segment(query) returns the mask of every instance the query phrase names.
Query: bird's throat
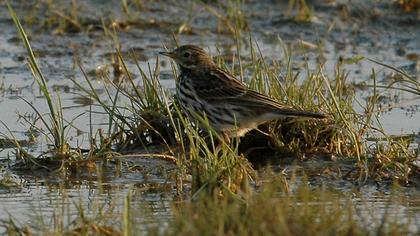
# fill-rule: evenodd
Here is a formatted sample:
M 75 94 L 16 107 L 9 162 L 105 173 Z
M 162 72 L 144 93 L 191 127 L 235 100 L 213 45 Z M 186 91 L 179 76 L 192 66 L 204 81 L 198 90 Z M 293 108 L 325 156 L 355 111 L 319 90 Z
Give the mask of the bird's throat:
M 180 73 L 186 75 L 190 75 L 192 70 L 191 68 L 188 68 L 184 66 L 180 65 L 178 65 L 180 70 Z

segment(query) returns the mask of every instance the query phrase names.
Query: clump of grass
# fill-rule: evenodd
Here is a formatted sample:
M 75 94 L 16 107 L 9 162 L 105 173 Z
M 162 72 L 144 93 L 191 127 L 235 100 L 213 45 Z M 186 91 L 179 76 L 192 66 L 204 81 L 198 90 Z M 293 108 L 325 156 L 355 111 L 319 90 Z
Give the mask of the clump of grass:
M 80 12 L 82 8 L 77 4 L 79 4 L 77 0 L 73 0 L 67 5 L 58 4 L 57 2 L 49 0 L 36 1 L 36 6 L 32 9 L 31 14 L 24 18 L 27 23 L 32 24 L 38 24 L 41 28 L 53 29 L 54 34 L 61 35 L 65 33 L 76 33 L 84 30 L 91 26 L 83 21 L 80 16 Z
M 168 105 L 164 95 L 169 93 L 161 87 L 158 77 L 159 71 L 159 63 L 156 63 L 157 66 L 153 69 L 149 67 L 148 75 L 142 70 L 134 56 L 133 57 L 141 76 L 142 86 L 138 87 L 135 83 L 134 79 L 129 72 L 125 63 L 121 55 L 118 50 L 119 59 L 127 80 L 121 80 L 115 83 L 106 77 L 104 79 L 108 80 L 110 88 L 106 88 L 108 97 L 100 97 L 97 93 L 86 73 L 84 73 L 88 89 L 78 81 L 74 81 L 77 86 L 101 106 L 109 116 L 109 124 L 108 129 L 105 135 L 109 136 L 111 142 L 117 150 L 122 151 L 132 148 L 146 148 L 151 145 L 157 145 L 161 144 L 167 147 L 172 144 L 175 137 L 173 127 L 169 126 L 168 112 L 171 111 L 166 109 Z M 127 102 L 122 107 L 118 103 L 119 101 Z M 111 104 L 106 103 L 107 98 Z M 83 73 L 85 71 L 81 66 Z
M 308 5 L 306 1 L 307 0 L 289 0 L 288 5 L 288 9 L 286 14 L 289 16 L 293 13 L 292 12 L 296 11 L 296 12 L 293 17 L 294 20 L 298 22 L 309 22 L 311 21 L 313 16 L 313 12 Z
M 372 173 L 372 178 L 377 181 L 390 180 L 396 180 L 403 185 L 411 185 L 411 178 L 416 175 L 416 167 L 412 166 L 412 164 L 417 158 L 417 154 L 414 150 L 409 148 L 411 140 L 402 138 L 396 139 L 391 139 L 390 137 L 386 137 L 386 142 L 382 141 L 378 141 L 376 142 L 374 150 L 372 150 L 372 161 L 369 167 L 369 172 Z
M 385 64 L 376 60 L 372 59 L 367 59 L 370 61 L 377 64 L 389 69 L 395 73 L 393 77 L 391 75 L 389 83 L 386 85 L 379 85 L 375 84 L 376 88 L 392 89 L 410 93 L 417 96 L 418 97 L 420 97 L 420 82 L 418 81 L 412 76 L 406 72 L 393 66 Z
M 141 0 L 121 0 L 121 4 L 122 12 L 126 15 L 130 22 L 131 21 L 135 21 L 139 19 L 137 15 L 146 10 L 146 8 L 145 3 Z
M 335 75 L 331 79 L 324 74 L 322 66 L 318 67 L 317 71 L 312 72 L 307 69 L 305 78 L 300 78 L 300 72 L 293 72 L 291 67 L 292 55 L 288 49 L 284 49 L 286 57 L 283 61 L 266 62 L 258 47 L 253 47 L 254 43 L 250 42 L 251 48 L 251 62 L 242 62 L 244 69 L 236 73 L 241 75 L 248 74 L 248 81 L 249 87 L 294 107 L 298 109 L 326 113 L 329 118 L 322 120 L 289 118 L 270 122 L 259 127 L 270 136 L 259 136 L 263 139 L 278 151 L 307 154 L 314 154 L 331 153 L 348 156 L 356 156 L 360 158 L 362 150 L 362 141 L 363 133 L 356 126 L 360 118 L 353 109 L 354 93 L 346 84 L 347 74 L 338 67 Z M 245 139 L 255 139 L 255 132 L 251 132 Z M 251 142 L 246 143 L 252 146 Z
M 25 185 L 25 181 L 22 179 L 20 179 L 16 176 L 7 171 L 3 170 L 0 170 L 0 189 L 8 189 L 21 188 Z
M 368 150 L 365 155 L 369 158 L 368 168 L 359 171 L 370 177 L 378 181 L 385 180 L 389 180 L 396 181 L 404 185 L 410 186 L 413 179 L 419 176 L 418 168 L 413 164 L 418 158 L 418 152 L 410 145 L 414 142 L 412 135 L 394 136 L 386 134 L 381 124 L 376 121 L 376 126 L 370 125 L 366 121 L 364 129 L 373 137 L 365 138 L 365 144 Z M 392 66 L 370 59 L 369 60 L 391 70 L 396 73 L 392 80 L 386 85 L 378 85 L 376 81 L 376 73 L 372 70 L 372 75 L 373 85 L 369 85 L 373 90 L 373 96 L 369 97 L 367 107 L 371 107 L 365 111 L 366 115 L 372 114 L 379 115 L 382 111 L 381 107 L 376 108 L 378 105 L 379 89 L 384 89 L 384 91 L 391 89 L 410 93 L 414 95 L 419 99 L 420 97 L 420 83 L 407 73 Z M 379 134 L 372 134 L 373 131 Z M 378 120 L 376 118 L 371 120 Z
M 16 14 L 9 4 L 8 6 L 9 12 L 17 28 L 28 54 L 28 61 L 32 74 L 42 93 L 46 100 L 49 112 L 45 117 L 39 110 L 26 100 L 22 98 L 34 111 L 37 114 L 38 118 L 48 131 L 46 132 L 35 126 L 31 127 L 43 134 L 52 143 L 52 148 L 38 158 L 39 159 L 46 157 L 51 157 L 52 159 L 46 158 L 49 160 L 58 160 L 62 164 L 66 162 L 81 158 L 81 154 L 75 149 L 71 149 L 66 139 L 66 134 L 68 129 L 71 128 L 71 122 L 66 122 L 63 115 L 61 103 L 59 96 L 54 97 L 49 90 L 48 85 L 44 76 L 40 69 L 32 49 L 25 31 L 22 26 Z M 22 156 L 23 157 L 29 157 L 21 159 L 28 163 L 33 163 L 35 159 L 28 155 Z M 22 151 L 21 145 L 17 145 L 18 150 Z M 59 102 L 54 103 L 55 99 Z
M 418 0 L 395 0 L 394 2 L 399 6 L 401 7 L 407 12 L 415 11 L 420 9 L 420 1 Z
M 119 19 L 111 19 L 107 13 L 96 18 L 91 17 L 91 15 L 88 9 L 92 7 L 91 3 L 75 0 L 67 1 L 38 0 L 24 19 L 26 23 L 38 26 L 42 29 L 51 30 L 52 34 L 61 35 L 72 33 L 87 32 L 97 30 L 101 30 L 103 25 L 123 31 L 133 27 L 147 27 L 159 25 L 161 22 L 150 21 L 141 17 L 141 12 L 147 10 L 143 2 L 138 0 L 121 0 L 121 10 Z
M 218 21 L 216 29 L 218 33 L 235 35 L 239 34 L 244 31 L 249 31 L 249 23 L 248 23 L 242 0 L 238 0 L 234 1 L 227 1 L 226 3 L 218 2 L 219 8 L 218 10 L 209 4 L 204 5 L 209 12 L 216 17 Z
M 178 118 L 183 124 L 186 130 L 184 134 L 188 142 L 188 146 L 182 148 L 188 148 L 187 155 L 181 156 L 184 166 L 191 170 L 192 178 L 192 183 L 191 190 L 194 198 L 203 192 L 207 195 L 218 189 L 226 190 L 228 192 L 241 195 L 249 193 L 249 181 L 255 181 L 256 174 L 251 165 L 243 156 L 238 153 L 240 147 L 237 139 L 234 146 L 228 145 L 220 135 L 213 130 L 206 117 L 200 117 L 196 114 L 199 121 L 192 127 L 188 120 L 182 117 L 178 110 Z M 208 137 L 200 137 L 200 133 L 199 126 L 204 127 L 209 131 Z M 177 134 L 182 134 L 179 129 Z M 223 190 L 220 194 L 224 192 Z
M 347 158 L 355 158 L 358 170 L 356 175 L 351 175 L 356 179 L 366 181 L 366 178 L 381 179 L 403 179 L 406 183 L 410 182 L 408 177 L 417 175 L 416 168 L 411 167 L 416 158 L 416 153 L 410 146 L 410 142 L 406 139 L 396 140 L 389 137 L 385 132 L 381 132 L 388 142 L 375 143 L 372 149 L 372 143 L 365 139 L 383 128 L 379 121 L 380 109 L 378 110 L 379 89 L 397 89 L 417 95 L 420 87 L 417 82 L 405 72 L 379 62 L 373 61 L 392 70 L 400 76 L 389 85 L 378 85 L 375 70 L 371 73 L 373 94 L 363 105 L 356 98 L 355 88 L 347 80 L 347 73 L 340 62 L 337 65 L 334 75 L 325 75 L 323 66 L 319 65 L 315 71 L 310 71 L 307 66 L 306 73 L 302 79 L 301 71 L 295 72 L 291 69 L 292 57 L 291 52 L 285 47 L 286 60 L 267 62 L 259 50 L 255 50 L 251 42 L 251 62 L 242 62 L 242 67 L 232 73 L 243 75 L 248 73 L 248 82 L 249 86 L 278 100 L 302 110 L 318 111 L 327 114 L 328 118 L 323 120 L 290 118 L 266 123 L 259 128 L 270 135 L 265 136 L 253 131 L 240 140 L 247 146 L 255 147 L 259 145 L 272 148 L 283 153 L 293 153 L 301 157 L 317 154 L 338 155 Z M 358 104 L 364 108 L 363 114 L 356 112 L 354 104 Z M 220 59 L 219 64 L 225 64 Z M 364 60 L 358 57 L 357 61 Z

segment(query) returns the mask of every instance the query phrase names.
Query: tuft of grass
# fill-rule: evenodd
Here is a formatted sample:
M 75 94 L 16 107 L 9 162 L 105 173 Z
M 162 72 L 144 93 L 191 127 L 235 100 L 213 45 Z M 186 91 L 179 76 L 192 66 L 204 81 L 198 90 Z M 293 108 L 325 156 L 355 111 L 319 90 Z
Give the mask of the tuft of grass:
M 106 88 L 108 96 L 104 98 L 99 96 L 82 66 L 80 67 L 85 77 L 88 88 L 76 80 L 74 82 L 77 86 L 100 105 L 109 116 L 109 126 L 106 135 L 110 138 L 109 142 L 115 146 L 116 150 L 123 151 L 136 148 L 146 148 L 151 145 L 156 145 L 161 144 L 167 147 L 172 144 L 175 136 L 173 130 L 169 125 L 167 102 L 164 98 L 168 91 L 162 88 L 158 79 L 159 69 L 159 63 L 156 63 L 157 66 L 153 69 L 149 67 L 149 71 L 147 74 L 142 70 L 134 56 L 132 57 L 136 62 L 137 67 L 141 76 L 142 86 L 138 87 L 128 69 L 119 51 L 118 50 L 117 55 L 123 69 L 124 74 L 127 79 L 125 84 L 123 79 L 115 83 L 105 76 L 105 79 L 109 82 L 110 88 Z M 116 103 L 123 100 L 126 104 L 122 106 Z M 111 104 L 106 103 L 108 98 L 111 102 Z
M 397 89 L 414 94 L 418 94 L 419 85 L 410 75 L 391 66 L 375 61 L 377 63 L 394 71 L 401 79 L 384 86 L 377 83 L 376 74 L 373 69 L 371 74 L 373 95 L 363 104 L 356 99 L 356 91 L 347 80 L 347 73 L 342 64 L 338 62 L 334 75 L 326 75 L 321 64 L 315 71 L 306 70 L 306 74 L 302 75 L 301 71 L 296 72 L 291 69 L 292 53 L 284 46 L 286 58 L 282 61 L 266 62 L 256 43 L 256 48 L 251 46 L 251 61 L 243 65 L 244 71 L 236 72 L 241 75 L 246 74 L 250 75 L 248 83 L 250 87 L 268 95 L 276 99 L 299 109 L 324 112 L 328 115 L 328 119 L 321 120 L 288 118 L 287 119 L 270 122 L 259 128 L 269 134 L 268 139 L 251 131 L 244 139 L 247 145 L 254 146 L 258 144 L 268 145 L 261 141 L 255 142 L 258 138 L 262 139 L 277 151 L 289 153 L 291 152 L 303 157 L 309 154 L 317 154 L 338 155 L 347 158 L 354 158 L 358 161 L 356 167 L 359 171 L 354 177 L 360 181 L 364 181 L 368 178 L 381 179 L 379 178 L 404 180 L 406 184 L 410 183 L 408 176 L 412 178 L 418 174 L 416 168 L 412 168 L 412 164 L 416 159 L 416 152 L 410 145 L 410 141 L 406 139 L 396 140 L 384 132 L 378 117 L 381 113 L 381 109 L 377 109 L 379 103 L 380 89 Z M 367 140 L 367 136 L 375 136 L 378 131 L 388 142 L 375 143 L 373 147 L 371 142 Z M 356 105 L 363 107 L 364 111 L 360 114 L 354 109 Z M 365 59 L 359 57 L 357 61 Z M 379 156 L 377 150 L 381 150 Z
M 204 4 L 205 9 L 210 13 L 216 17 L 218 21 L 216 29 L 217 33 L 235 35 L 239 34 L 244 31 L 246 32 L 249 31 L 249 24 L 244 10 L 243 1 L 241 0 L 236 0 L 234 1 L 227 1 L 226 3 L 218 2 L 218 8 L 213 7 L 209 4 Z
M 407 12 L 418 11 L 420 8 L 420 1 L 418 0 L 394 0 L 395 4 L 402 8 Z
M 316 71 L 312 72 L 307 69 L 306 76 L 302 77 L 300 72 L 294 72 L 291 67 L 292 59 L 292 53 L 285 47 L 286 58 L 282 61 L 267 62 L 259 49 L 258 44 L 251 43 L 251 61 L 243 64 L 243 70 L 236 72 L 241 75 L 248 74 L 248 81 L 249 87 L 276 99 L 283 103 L 290 105 L 298 109 L 322 112 L 327 114 L 328 118 L 323 120 L 288 118 L 270 122 L 259 127 L 270 135 L 265 138 L 277 151 L 307 154 L 335 154 L 360 157 L 363 151 L 362 140 L 364 133 L 359 130 L 357 124 L 363 120 L 354 110 L 353 105 L 355 97 L 354 90 L 349 89 L 346 83 L 347 76 L 344 70 L 338 67 L 335 75 L 329 78 L 325 74 L 321 64 Z M 251 132 L 244 139 L 255 139 L 255 132 Z
M 377 64 L 389 69 L 396 73 L 396 75 L 391 77 L 391 80 L 388 85 L 376 85 L 377 89 L 378 88 L 392 89 L 410 93 L 420 98 L 420 82 L 406 72 L 391 65 L 388 65 L 373 59 L 367 59 L 370 61 Z
M 53 29 L 53 33 L 57 35 L 62 35 L 66 33 L 75 33 L 80 32 L 86 30 L 92 26 L 88 23 L 86 23 L 81 19 L 80 14 L 82 7 L 77 4 L 79 4 L 77 0 L 72 0 L 69 5 L 65 4 L 64 6 L 54 1 L 48 0 L 43 1 L 38 1 L 37 4 L 38 5 L 33 11 L 31 15 L 33 19 L 29 18 L 30 19 L 26 18 L 28 23 L 40 24 L 41 27 L 49 29 Z
M 9 12 L 17 28 L 26 50 L 27 50 L 29 67 L 35 80 L 39 87 L 46 101 L 49 113 L 45 115 L 40 112 L 37 108 L 24 98 L 22 98 L 33 110 L 37 114 L 38 118 L 47 130 L 47 131 L 33 125 L 30 127 L 43 134 L 48 139 L 52 146 L 53 147 L 35 159 L 43 159 L 47 161 L 53 161 L 57 160 L 61 163 L 60 167 L 64 167 L 64 164 L 75 160 L 79 160 L 83 158 L 80 152 L 75 149 L 70 148 L 66 136 L 67 130 L 72 127 L 72 121 L 69 122 L 64 119 L 61 103 L 59 95 L 54 96 L 49 90 L 47 82 L 39 66 L 32 49 L 26 33 L 21 24 L 15 12 L 9 4 L 8 5 Z M 32 155 L 24 154 L 23 150 L 16 141 L 16 146 L 19 151 L 16 154 L 27 164 L 36 163 L 36 162 Z M 36 166 L 44 166 L 38 164 Z M 57 103 L 52 102 L 57 100 Z
M 184 118 L 178 108 L 177 110 L 178 118 L 186 129 L 185 136 L 188 142 L 188 146 L 181 148 L 189 148 L 182 157 L 184 166 L 191 171 L 192 178 L 191 191 L 193 198 L 204 193 L 204 195 L 210 194 L 217 189 L 221 189 L 234 194 L 243 195 L 249 194 L 250 181 L 254 182 L 256 177 L 256 173 L 249 162 L 243 156 L 238 153 L 239 149 L 239 140 L 235 141 L 233 146 L 227 144 L 223 138 L 213 130 L 206 117 L 201 117 L 196 113 L 198 121 L 192 126 L 189 120 Z M 203 137 L 198 127 L 202 126 L 209 131 L 207 137 Z M 223 194 L 223 190 L 220 194 Z
M 293 17 L 294 20 L 298 22 L 309 22 L 311 21 L 314 14 L 312 9 L 307 4 L 306 0 L 289 0 L 288 3 L 287 15 L 289 16 L 292 15 L 292 11 L 296 11 L 295 15 Z

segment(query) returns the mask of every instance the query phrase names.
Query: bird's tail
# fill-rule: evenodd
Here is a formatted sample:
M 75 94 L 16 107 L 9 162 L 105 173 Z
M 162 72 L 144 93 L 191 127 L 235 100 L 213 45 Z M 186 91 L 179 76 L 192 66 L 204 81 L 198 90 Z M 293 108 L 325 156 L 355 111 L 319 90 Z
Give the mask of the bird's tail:
M 326 118 L 326 115 L 322 113 L 306 111 L 302 111 L 291 109 L 278 109 L 277 111 L 276 109 L 276 114 L 280 116 L 286 116 L 299 117 L 316 118 L 321 119 Z

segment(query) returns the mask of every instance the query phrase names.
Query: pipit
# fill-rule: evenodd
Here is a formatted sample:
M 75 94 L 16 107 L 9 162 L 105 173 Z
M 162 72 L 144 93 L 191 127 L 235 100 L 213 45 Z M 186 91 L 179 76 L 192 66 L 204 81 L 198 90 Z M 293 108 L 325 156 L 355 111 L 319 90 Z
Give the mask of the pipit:
M 243 84 L 228 72 L 220 68 L 202 48 L 192 45 L 185 45 L 175 49 L 171 52 L 161 52 L 160 54 L 170 57 L 179 65 L 180 73 L 177 83 L 177 87 L 176 96 L 183 110 L 191 117 L 195 117 L 196 114 L 204 115 L 208 120 L 210 125 L 225 138 L 238 137 L 242 136 L 259 125 L 265 122 L 287 116 L 298 117 L 323 118 L 326 116 L 320 113 L 307 111 L 301 111 L 281 103 L 265 95 L 250 89 Z

